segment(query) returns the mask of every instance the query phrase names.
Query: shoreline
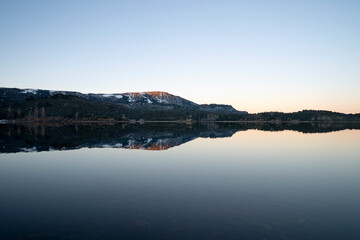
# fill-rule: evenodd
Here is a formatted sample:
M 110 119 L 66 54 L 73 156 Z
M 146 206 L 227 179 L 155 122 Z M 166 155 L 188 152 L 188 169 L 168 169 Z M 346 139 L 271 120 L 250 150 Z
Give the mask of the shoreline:
M 127 124 L 134 124 L 157 123 L 169 123 L 184 124 L 191 125 L 201 123 L 259 123 L 282 124 L 288 124 L 311 123 L 360 123 L 360 121 L 354 120 L 356 121 L 339 121 L 321 120 L 307 121 L 293 120 L 289 121 L 273 120 L 251 120 L 229 121 L 204 121 L 206 120 L 200 121 L 172 120 L 133 120 L 129 121 L 117 120 L 100 120 L 66 121 L 40 121 L 37 120 L 33 121 L 20 121 L 14 120 L 0 119 L 0 124 L 13 124 L 17 125 L 36 124 L 40 125 L 53 124 L 69 124 L 67 125 L 76 124 L 89 124 L 93 123 L 100 124 L 120 124 L 118 123 Z

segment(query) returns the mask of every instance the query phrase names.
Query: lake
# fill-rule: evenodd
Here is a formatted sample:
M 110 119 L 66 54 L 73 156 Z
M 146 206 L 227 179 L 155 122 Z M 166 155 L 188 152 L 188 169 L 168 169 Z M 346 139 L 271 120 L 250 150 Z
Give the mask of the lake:
M 165 124 L 140 124 L 52 126 L 30 126 L 0 125 L 1 148 L 0 153 L 0 239 L 261 239 L 360 239 L 360 127 L 356 124 L 301 123 L 297 124 L 263 124 L 259 123 L 225 124 L 208 123 L 189 125 Z

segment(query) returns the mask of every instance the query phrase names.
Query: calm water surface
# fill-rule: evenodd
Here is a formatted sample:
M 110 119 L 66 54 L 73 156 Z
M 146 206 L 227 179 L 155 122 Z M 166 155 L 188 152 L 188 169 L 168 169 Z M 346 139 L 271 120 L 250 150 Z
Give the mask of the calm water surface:
M 347 130 L 324 133 L 304 133 L 291 131 L 270 132 L 251 130 L 236 132 L 232 137 L 216 138 L 197 138 L 184 144 L 161 151 L 153 151 L 118 148 L 83 148 L 75 150 L 61 151 L 4 153 L 0 154 L 0 239 L 260 239 L 360 239 L 360 130 Z

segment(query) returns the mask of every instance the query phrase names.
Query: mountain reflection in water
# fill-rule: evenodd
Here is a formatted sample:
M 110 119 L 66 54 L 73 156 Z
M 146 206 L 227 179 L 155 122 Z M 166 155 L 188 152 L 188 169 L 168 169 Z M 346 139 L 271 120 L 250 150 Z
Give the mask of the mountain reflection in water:
M 305 133 L 323 133 L 348 129 L 360 129 L 360 123 L 351 123 L 299 123 L 295 124 L 285 123 L 280 124 L 270 123 L 202 123 L 190 125 L 170 123 L 124 124 L 105 125 L 97 124 L 67 125 L 0 125 L 0 140 L 1 144 L 0 153 L 6 153 L 25 152 L 80 149 L 85 147 L 90 148 L 119 148 L 149 150 L 165 150 L 182 144 L 198 138 L 217 138 L 230 137 L 238 131 L 245 131 L 251 129 L 255 129 L 265 131 L 279 131 L 290 130 Z

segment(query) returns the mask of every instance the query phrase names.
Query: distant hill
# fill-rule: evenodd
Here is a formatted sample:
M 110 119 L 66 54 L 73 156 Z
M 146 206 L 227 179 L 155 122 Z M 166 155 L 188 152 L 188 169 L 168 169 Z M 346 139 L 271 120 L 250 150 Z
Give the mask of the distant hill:
M 0 119 L 21 119 L 32 116 L 33 118 L 52 117 L 57 117 L 83 119 L 88 119 L 111 118 L 118 120 L 130 119 L 134 118 L 137 119 L 141 118 L 149 120 L 168 120 L 191 119 L 202 120 L 206 119 L 215 121 L 219 114 L 248 114 L 244 111 L 238 111 L 229 105 L 217 104 L 197 104 L 184 98 L 160 91 L 105 94 L 85 94 L 77 92 L 65 91 L 57 91 L 33 89 L 0 88 Z
M 27 122 L 31 121 L 46 122 L 101 121 L 132 121 L 142 119 L 146 121 L 184 121 L 188 122 L 203 121 L 277 121 L 281 122 L 300 121 L 360 121 L 360 114 L 347 114 L 328 111 L 310 110 L 306 110 L 292 113 L 272 112 L 268 112 L 253 114 L 249 114 L 245 111 L 239 111 L 235 109 L 230 105 L 218 104 L 197 104 L 184 98 L 160 91 L 105 94 L 85 94 L 77 92 L 65 91 L 57 91 L 33 89 L 0 88 L 0 119 L 13 120 L 19 122 Z
M 295 122 L 299 121 L 304 122 L 304 121 L 309 122 L 317 122 L 350 121 L 360 121 L 360 114 L 347 114 L 329 111 L 319 110 L 305 110 L 291 113 L 275 112 L 267 112 L 252 114 L 240 115 L 236 115 L 230 114 L 222 115 L 220 119 L 222 120 L 229 121 L 236 119 L 238 121 L 262 121 L 267 122 L 265 121 L 291 122 Z
M 166 110 L 179 108 L 201 110 L 209 112 L 228 112 L 237 113 L 239 112 L 230 105 L 214 104 L 207 105 L 207 104 L 200 105 L 181 97 L 170 94 L 166 92 L 159 91 L 145 92 L 118 93 L 114 94 L 85 94 L 77 92 L 67 91 L 57 91 L 33 89 L 2 88 L 1 88 L 0 89 L 0 94 L 2 99 L 6 101 L 21 100 L 25 100 L 29 98 L 39 99 L 44 98 L 50 98 L 57 95 L 75 97 L 95 102 L 114 103 L 133 109 L 137 109 Z M 243 111 L 242 113 L 247 113 Z

